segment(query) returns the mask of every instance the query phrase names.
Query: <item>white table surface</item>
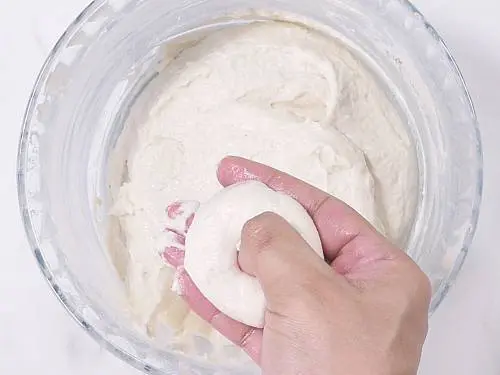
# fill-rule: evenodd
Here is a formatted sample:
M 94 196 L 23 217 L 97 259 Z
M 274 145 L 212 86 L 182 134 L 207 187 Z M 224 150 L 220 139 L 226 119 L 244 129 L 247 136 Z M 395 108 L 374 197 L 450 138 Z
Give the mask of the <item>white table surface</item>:
M 39 272 L 26 242 L 18 212 L 15 177 L 15 165 L 18 137 L 24 108 L 37 73 L 49 50 L 66 27 L 86 4 L 88 0 L 0 0 L 0 127 L 2 131 L 0 138 L 0 225 L 3 245 L 0 251 L 0 374 L 49 374 L 138 375 L 138 372 L 100 348 L 68 315 L 53 295 Z M 416 4 L 447 42 L 464 74 L 477 109 L 484 143 L 485 171 L 484 199 L 478 231 L 465 266 L 454 288 L 431 321 L 431 327 L 422 361 L 421 374 L 500 375 L 500 246 L 498 241 L 500 204 L 500 168 L 495 165 L 500 159 L 500 99 L 498 95 L 500 88 L 500 0 L 414 0 Z

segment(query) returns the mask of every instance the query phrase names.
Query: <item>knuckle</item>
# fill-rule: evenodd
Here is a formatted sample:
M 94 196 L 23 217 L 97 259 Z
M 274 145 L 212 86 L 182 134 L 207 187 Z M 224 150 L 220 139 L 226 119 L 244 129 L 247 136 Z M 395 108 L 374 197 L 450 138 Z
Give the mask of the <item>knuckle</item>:
M 427 275 L 423 271 L 415 262 L 411 261 L 410 268 L 407 273 L 407 285 L 409 294 L 418 301 L 423 302 L 427 305 L 429 304 L 431 299 L 432 293 L 432 289 L 431 282 Z
M 427 302 L 428 303 L 430 303 L 431 298 L 432 294 L 432 287 L 431 282 L 427 275 L 419 268 L 418 269 L 419 274 L 418 281 L 419 287 L 423 296 Z

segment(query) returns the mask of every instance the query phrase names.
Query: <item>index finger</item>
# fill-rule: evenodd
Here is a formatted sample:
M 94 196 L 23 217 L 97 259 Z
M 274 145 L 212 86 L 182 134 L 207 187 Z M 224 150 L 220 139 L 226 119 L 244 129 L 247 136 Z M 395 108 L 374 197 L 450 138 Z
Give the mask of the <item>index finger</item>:
M 326 260 L 331 261 L 337 257 L 342 248 L 359 236 L 378 236 L 378 232 L 360 215 L 348 205 L 323 191 L 312 186 L 292 176 L 265 165 L 243 158 L 230 156 L 223 159 L 219 165 L 217 175 L 220 182 L 224 187 L 239 182 L 250 180 L 259 180 L 274 190 L 288 194 L 302 204 L 314 221 L 320 235 Z

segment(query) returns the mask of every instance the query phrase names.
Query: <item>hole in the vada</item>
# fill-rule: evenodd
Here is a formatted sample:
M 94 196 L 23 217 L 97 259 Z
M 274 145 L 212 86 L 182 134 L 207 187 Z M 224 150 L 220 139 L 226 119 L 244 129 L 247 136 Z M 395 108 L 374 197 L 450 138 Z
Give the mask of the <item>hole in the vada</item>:
M 237 269 L 242 272 L 244 272 L 241 267 L 239 261 L 239 257 L 237 254 L 235 261 L 234 260 L 234 265 L 236 268 Z
M 244 272 L 241 267 L 239 261 L 239 257 L 241 246 L 241 238 L 236 244 L 235 246 L 236 250 L 236 257 L 234 261 L 234 265 L 239 271 Z

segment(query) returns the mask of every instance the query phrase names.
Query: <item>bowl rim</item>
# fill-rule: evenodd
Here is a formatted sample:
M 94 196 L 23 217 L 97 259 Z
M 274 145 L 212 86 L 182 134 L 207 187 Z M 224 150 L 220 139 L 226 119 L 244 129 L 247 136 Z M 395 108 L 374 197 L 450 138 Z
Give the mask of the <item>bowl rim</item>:
M 137 369 L 144 372 L 162 374 L 162 372 L 150 365 L 144 360 L 135 356 L 126 349 L 116 346 L 104 335 L 85 319 L 74 303 L 66 298 L 43 254 L 43 250 L 39 246 L 39 240 L 31 218 L 25 182 L 27 161 L 26 157 L 31 129 L 31 124 L 36 105 L 36 100 L 40 92 L 41 85 L 51 73 L 51 68 L 57 60 L 66 44 L 87 20 L 87 16 L 109 2 L 109 0 L 93 0 L 85 7 L 66 29 L 49 53 L 39 72 L 29 98 L 22 122 L 22 128 L 18 146 L 16 177 L 19 208 L 25 231 L 32 252 L 40 270 L 53 292 L 70 315 L 93 339 L 116 356 Z M 469 252 L 477 227 L 483 191 L 483 161 L 482 142 L 475 109 L 471 96 L 459 67 L 446 44 L 434 27 L 430 24 L 417 7 L 408 0 L 396 0 L 404 6 L 411 17 L 420 19 L 426 30 L 438 44 L 441 48 L 441 53 L 448 58 L 451 69 L 459 80 L 459 85 L 469 107 L 476 144 L 476 158 L 477 162 L 475 194 L 471 216 L 469 220 L 461 251 L 448 274 L 446 281 L 437 292 L 438 297 L 430 308 L 431 313 L 437 309 L 455 282 Z

